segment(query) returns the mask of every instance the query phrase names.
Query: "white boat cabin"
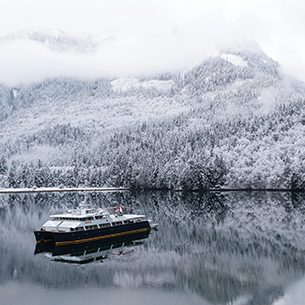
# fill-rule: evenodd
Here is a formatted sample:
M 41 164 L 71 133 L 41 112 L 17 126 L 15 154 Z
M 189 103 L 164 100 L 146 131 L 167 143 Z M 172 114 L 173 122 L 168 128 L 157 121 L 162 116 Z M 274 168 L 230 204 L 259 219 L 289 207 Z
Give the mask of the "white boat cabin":
M 80 208 L 79 209 L 71 210 L 68 213 L 55 215 L 51 215 L 49 220 L 43 225 L 41 230 L 47 231 L 68 232 L 79 231 L 83 231 L 108 227 L 121 225 L 125 225 L 137 222 L 147 221 L 144 215 L 124 214 L 120 208 L 117 213 L 112 214 L 105 210 L 101 209 L 95 210 L 96 209 Z

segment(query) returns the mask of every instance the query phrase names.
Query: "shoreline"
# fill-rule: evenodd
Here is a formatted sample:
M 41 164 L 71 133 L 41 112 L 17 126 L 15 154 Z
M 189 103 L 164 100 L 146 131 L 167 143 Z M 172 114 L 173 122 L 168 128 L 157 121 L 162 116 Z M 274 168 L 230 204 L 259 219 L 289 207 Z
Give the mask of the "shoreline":
M 175 190 L 165 189 L 139 189 L 108 187 L 76 187 L 70 188 L 48 187 L 43 188 L 6 188 L 0 189 L 0 194 L 4 194 L 39 193 L 77 192 L 109 192 L 132 191 L 158 191 L 181 192 L 220 192 L 218 193 L 225 192 L 305 192 L 305 189 L 286 189 L 268 188 L 262 189 L 240 188 L 236 189 L 230 188 L 215 188 L 200 190 L 183 190 L 179 189 Z
M 0 189 L 0 194 L 27 193 L 44 193 L 71 192 L 109 192 L 126 191 L 130 191 L 130 189 L 126 188 L 103 188 L 97 187 L 87 188 L 83 187 L 73 188 L 63 188 L 48 187 L 44 188 L 20 188 L 16 189 L 12 188 Z

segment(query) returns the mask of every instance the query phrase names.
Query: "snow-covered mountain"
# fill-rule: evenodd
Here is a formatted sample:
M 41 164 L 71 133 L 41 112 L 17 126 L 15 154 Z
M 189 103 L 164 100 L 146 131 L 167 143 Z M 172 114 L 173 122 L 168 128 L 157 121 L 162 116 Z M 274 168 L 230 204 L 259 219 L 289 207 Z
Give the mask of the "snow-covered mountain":
M 33 41 L 38 43 L 54 51 L 61 52 L 74 52 L 83 54 L 84 53 L 91 53 L 96 51 L 99 45 L 105 41 L 114 37 L 115 33 L 115 29 L 110 29 L 103 33 L 95 34 L 81 33 L 75 34 L 71 34 L 60 30 L 49 28 L 44 29 L 40 29 L 26 30 L 17 32 L 0 37 L 0 44 L 4 44 L 9 42 L 22 40 L 27 41 Z
M 305 139 L 305 88 L 304 84 L 281 73 L 279 64 L 271 59 L 255 43 L 220 51 L 218 56 L 211 57 L 189 70 L 176 73 L 168 73 L 147 77 L 116 79 L 97 79 L 88 81 L 68 78 L 58 78 L 16 87 L 0 86 L 0 146 L 2 186 L 90 185 L 127 186 L 143 188 L 204 189 L 219 186 L 233 188 L 305 188 L 305 183 L 303 171 L 305 159 L 304 143 Z

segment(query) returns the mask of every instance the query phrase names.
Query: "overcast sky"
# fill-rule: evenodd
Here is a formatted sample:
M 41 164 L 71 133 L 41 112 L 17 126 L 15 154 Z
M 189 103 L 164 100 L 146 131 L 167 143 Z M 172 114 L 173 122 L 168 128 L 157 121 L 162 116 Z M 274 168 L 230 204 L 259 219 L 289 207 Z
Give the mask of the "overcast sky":
M 136 0 L 2 0 L 0 14 L 0 36 L 4 36 L 18 31 L 49 28 L 61 30 L 72 34 L 81 33 L 103 33 L 111 31 L 113 38 L 102 43 L 96 53 L 83 55 L 55 52 L 33 42 L 20 41 L 0 44 L 0 81 L 12 85 L 22 82 L 38 81 L 45 77 L 64 76 L 90 77 L 107 76 L 125 76 L 137 74 L 147 74 L 188 68 L 203 60 L 207 56 L 216 54 L 219 49 L 245 41 L 256 41 L 267 54 L 280 63 L 285 71 L 305 81 L 305 0 Z

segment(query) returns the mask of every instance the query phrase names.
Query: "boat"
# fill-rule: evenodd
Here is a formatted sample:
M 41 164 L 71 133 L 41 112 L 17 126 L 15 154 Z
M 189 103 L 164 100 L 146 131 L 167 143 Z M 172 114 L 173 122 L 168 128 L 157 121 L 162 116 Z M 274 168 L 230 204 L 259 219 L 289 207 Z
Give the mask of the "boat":
M 34 232 L 37 243 L 45 243 L 49 242 L 53 243 L 57 246 L 68 246 L 92 242 L 96 242 L 108 240 L 119 240 L 126 237 L 135 238 L 139 235 L 148 234 L 152 228 L 155 229 L 157 225 L 143 215 L 131 214 L 132 208 L 122 207 L 115 207 L 103 209 L 100 208 L 96 209 L 80 205 L 81 206 L 62 214 L 51 215 L 49 220 L 43 224 L 40 230 L 35 230 Z

